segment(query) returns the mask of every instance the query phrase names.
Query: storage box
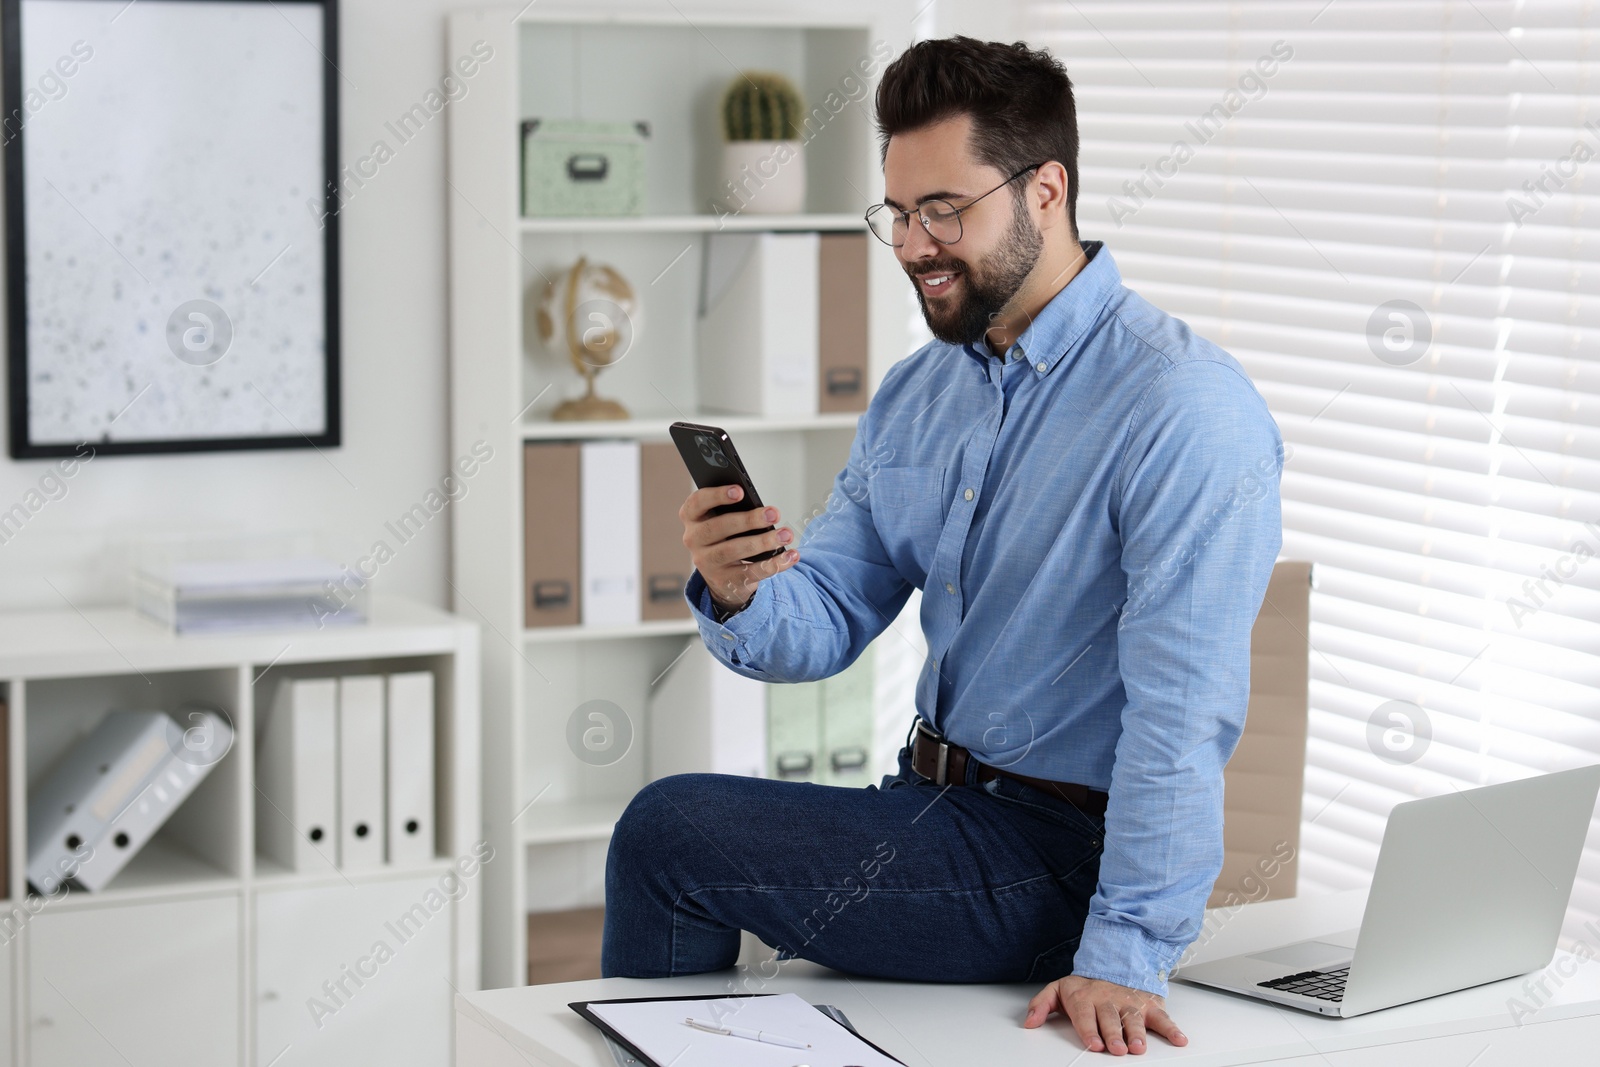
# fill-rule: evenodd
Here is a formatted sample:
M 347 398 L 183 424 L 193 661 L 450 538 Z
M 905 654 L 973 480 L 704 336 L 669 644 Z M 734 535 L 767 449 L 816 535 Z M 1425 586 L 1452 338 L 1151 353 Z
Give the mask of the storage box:
M 768 684 L 767 689 L 768 775 L 777 779 L 862 788 L 875 779 L 872 757 L 874 726 L 874 647 L 869 647 L 849 667 L 829 677 L 809 682 Z
M 810 416 L 818 413 L 819 234 L 814 232 L 710 233 L 702 273 L 702 309 L 700 322 L 699 405 L 703 410 L 775 417 Z
M 868 236 L 864 233 L 821 233 L 819 240 L 818 332 L 819 378 L 818 410 L 825 413 L 866 411 L 868 399 Z
M 650 133 L 648 123 L 529 119 L 522 123 L 522 213 L 526 216 L 587 216 L 640 215 L 643 210 L 645 185 L 645 142 Z

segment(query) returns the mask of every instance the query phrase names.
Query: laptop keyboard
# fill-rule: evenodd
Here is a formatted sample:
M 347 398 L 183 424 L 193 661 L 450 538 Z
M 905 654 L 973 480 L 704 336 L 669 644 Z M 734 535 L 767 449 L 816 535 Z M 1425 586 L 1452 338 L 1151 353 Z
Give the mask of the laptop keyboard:
M 1260 986 L 1335 1002 L 1342 1001 L 1349 966 L 1329 971 L 1305 971 L 1258 983 Z

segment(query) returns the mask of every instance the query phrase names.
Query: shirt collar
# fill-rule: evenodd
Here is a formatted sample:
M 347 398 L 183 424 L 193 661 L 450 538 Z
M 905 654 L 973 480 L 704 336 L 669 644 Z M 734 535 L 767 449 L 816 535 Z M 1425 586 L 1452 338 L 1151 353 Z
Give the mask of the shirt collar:
M 1022 355 L 1039 375 L 1049 373 L 1083 335 L 1121 284 L 1121 275 L 1102 240 L 1079 242 L 1089 261 L 1046 305 L 1018 337 L 1005 356 L 1008 361 Z M 984 368 L 994 358 L 986 343 L 962 345 L 964 351 Z

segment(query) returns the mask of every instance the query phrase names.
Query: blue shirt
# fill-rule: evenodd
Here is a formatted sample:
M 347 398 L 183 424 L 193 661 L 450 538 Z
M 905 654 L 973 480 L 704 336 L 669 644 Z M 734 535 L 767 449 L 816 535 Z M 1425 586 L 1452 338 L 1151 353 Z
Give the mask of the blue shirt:
M 929 654 L 914 695 L 918 714 L 985 763 L 1037 777 L 1081 783 L 1109 793 L 1099 876 L 1073 972 L 1164 995 L 1169 971 L 1199 931 L 1223 857 L 1223 769 L 1242 732 L 1248 699 L 1250 636 L 1281 541 L 1282 437 L 1261 396 L 1233 357 L 1125 287 L 1109 252 L 1097 241 L 1082 243 L 1090 260 L 1019 336 L 1002 363 L 984 347 L 933 342 L 891 367 L 860 420 L 846 467 L 837 475 L 826 509 L 803 529 L 796 565 L 761 582 L 747 608 L 718 624 L 702 576 L 693 573 L 685 589 L 707 647 L 739 674 L 773 682 L 815 680 L 843 670 L 892 622 L 917 587 Z

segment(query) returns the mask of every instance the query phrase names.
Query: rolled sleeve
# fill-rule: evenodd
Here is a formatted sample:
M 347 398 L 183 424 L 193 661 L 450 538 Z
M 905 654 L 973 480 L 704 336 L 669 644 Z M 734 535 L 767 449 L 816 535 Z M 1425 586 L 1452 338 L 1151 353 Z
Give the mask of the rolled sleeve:
M 708 647 L 733 670 L 750 677 L 768 680 L 769 674 L 750 665 L 752 645 L 760 647 L 770 641 L 768 634 L 772 624 L 772 578 L 759 583 L 750 603 L 746 607 L 723 622 L 716 621 L 708 587 L 702 575 L 696 569 L 691 574 L 684 591 L 693 612 L 702 638 Z
M 1118 657 L 1126 698 L 1113 765 L 1099 878 L 1073 972 L 1165 996 L 1169 972 L 1202 928 L 1205 906 L 1223 862 L 1223 770 L 1243 730 L 1249 693 L 1250 635 L 1282 540 L 1279 489 L 1283 453 L 1281 436 L 1260 396 L 1240 373 L 1218 362 L 1198 359 L 1175 364 L 1153 383 L 1132 420 L 1121 464 L 1117 510 L 1127 594 L 1117 625 Z

